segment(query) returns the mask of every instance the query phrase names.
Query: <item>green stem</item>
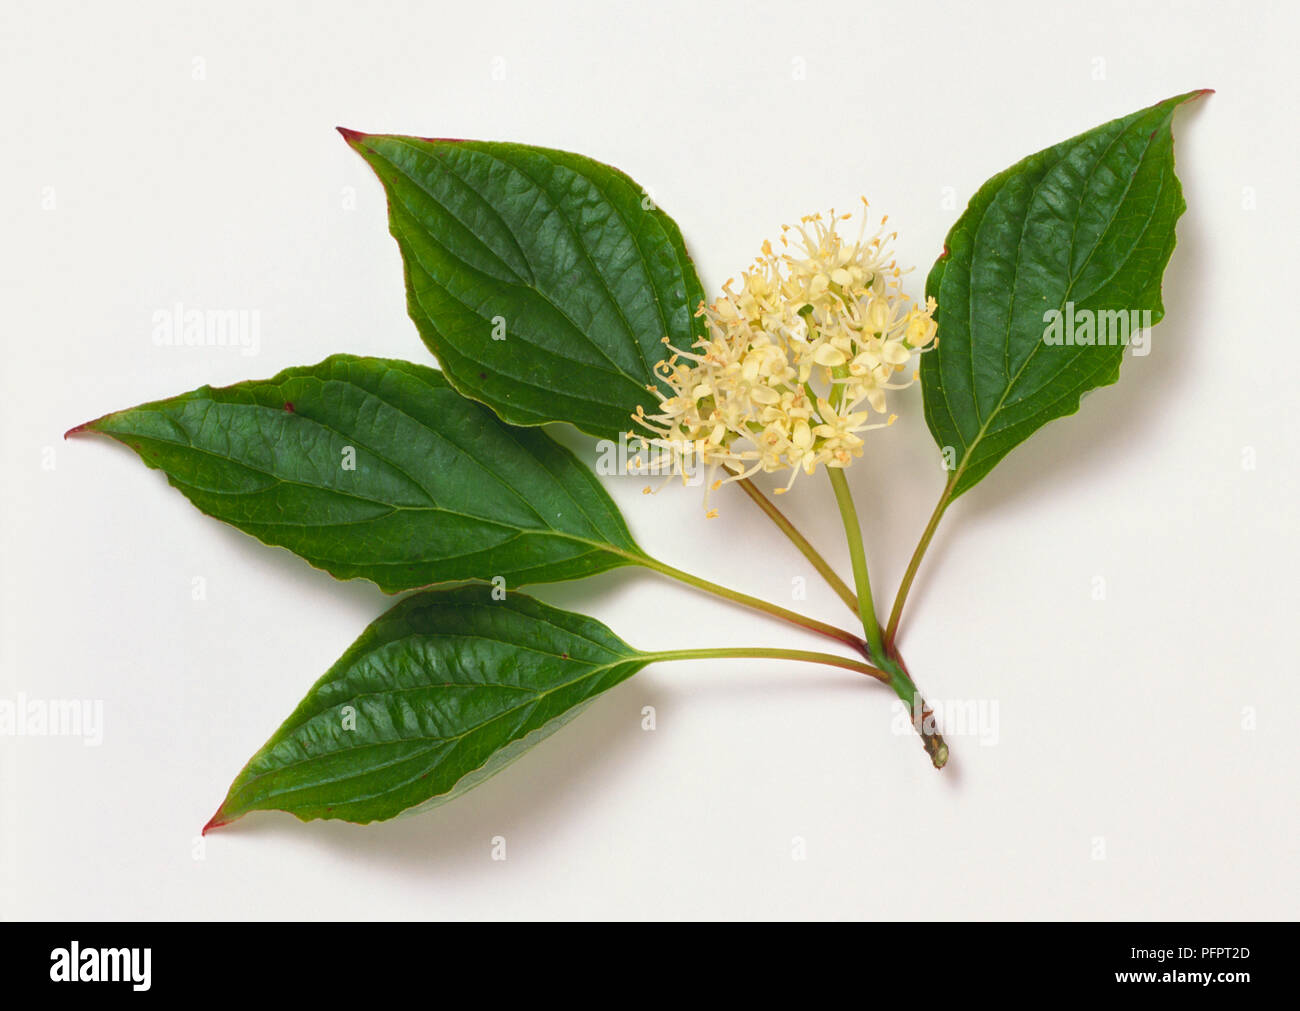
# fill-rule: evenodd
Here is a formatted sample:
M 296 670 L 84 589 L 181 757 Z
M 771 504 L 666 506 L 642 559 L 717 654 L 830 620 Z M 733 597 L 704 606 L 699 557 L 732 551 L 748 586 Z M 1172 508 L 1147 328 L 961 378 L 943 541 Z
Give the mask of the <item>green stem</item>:
M 951 502 L 956 479 L 956 474 L 948 482 L 913 553 L 895 598 L 884 635 L 886 645 L 892 652 L 906 599 L 923 558 L 945 512 Z
M 843 469 L 827 467 L 826 470 L 834 490 L 847 538 L 857 592 L 858 610 L 871 652 L 871 658 L 878 661 L 885 656 L 880 629 L 875 614 L 860 525 Z
M 775 505 L 748 478 L 737 482 L 745 492 L 790 540 L 853 613 L 859 614 L 859 604 L 857 596 L 835 572 L 826 560 Z
M 910 721 L 921 738 L 923 745 L 935 768 L 940 770 L 946 763 L 949 756 L 948 747 L 936 727 L 932 708 L 926 703 L 900 656 L 895 653 L 879 661 L 880 666 L 887 672 L 889 685 L 908 708 Z
M 890 684 L 890 675 L 876 668 L 854 660 L 830 654 L 810 651 L 759 647 L 720 648 L 665 651 L 642 654 L 656 661 L 667 661 L 709 659 L 779 659 L 820 664 L 857 672 L 874 678 L 886 684 Z
M 800 627 L 840 642 L 865 655 L 867 645 L 862 638 L 848 631 L 750 595 L 727 588 L 669 565 L 650 556 L 628 556 L 638 564 L 676 580 L 719 597 L 768 614 Z
M 935 726 L 933 712 L 919 692 L 901 657 L 893 650 L 886 651 L 872 604 L 872 598 L 860 525 L 843 470 L 839 468 L 826 468 L 835 492 L 847 536 L 858 594 L 859 608 L 869 648 L 868 658 L 887 674 L 886 681 L 908 708 L 910 721 L 920 736 L 924 747 L 936 769 L 942 768 L 948 760 L 948 748 Z

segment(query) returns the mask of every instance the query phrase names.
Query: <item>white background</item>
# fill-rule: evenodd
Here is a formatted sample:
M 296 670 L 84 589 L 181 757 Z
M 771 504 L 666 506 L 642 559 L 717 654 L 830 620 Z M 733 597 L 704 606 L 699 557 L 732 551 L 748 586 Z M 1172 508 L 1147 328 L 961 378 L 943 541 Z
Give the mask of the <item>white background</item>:
M 3 103 L 3 614 L 0 698 L 102 699 L 104 740 L 0 738 L 5 918 L 445 917 L 1285 917 L 1297 914 L 1297 434 L 1295 5 L 1283 4 L 820 4 L 799 13 L 791 3 L 517 4 L 55 4 L 4 4 L 0 80 Z M 1164 286 L 1167 314 L 1148 357 L 1126 359 L 1121 381 L 1035 436 L 950 511 L 913 594 L 902 646 L 929 697 L 998 705 L 997 744 L 953 736 L 950 768 L 936 774 L 913 736 L 891 733 L 891 694 L 848 673 L 776 663 L 695 663 L 649 668 L 487 785 L 432 813 L 365 828 L 264 813 L 195 842 L 237 770 L 386 601 L 369 583 L 341 583 L 200 514 L 127 451 L 105 440 L 60 441 L 63 430 L 113 409 L 349 352 L 430 360 L 409 320 L 379 183 L 332 128 L 522 141 L 579 151 L 624 168 L 681 224 L 709 291 L 742 268 L 783 221 L 865 195 L 895 223 L 915 294 L 960 208 L 985 178 L 1028 153 L 1165 97 L 1201 86 L 1219 91 L 1176 115 L 1178 166 L 1189 206 Z M 695 488 L 643 498 L 636 478 L 608 483 L 641 543 L 671 562 L 846 625 L 853 619 L 735 488 L 718 496 L 721 518 L 705 522 Z M 653 577 L 626 572 L 537 590 L 544 600 L 590 612 L 641 648 L 762 644 L 820 648 L 821 642 Z M 915 387 L 895 399 L 901 417 L 851 470 L 880 598 L 889 598 L 943 481 Z M 155 347 L 152 314 L 173 304 L 260 311 L 260 351 Z M 848 563 L 828 489 L 820 475 L 781 502 L 846 573 Z M 508 860 L 491 860 L 492 837 L 505 836 Z M 657 730 L 640 729 L 645 705 L 657 707 Z

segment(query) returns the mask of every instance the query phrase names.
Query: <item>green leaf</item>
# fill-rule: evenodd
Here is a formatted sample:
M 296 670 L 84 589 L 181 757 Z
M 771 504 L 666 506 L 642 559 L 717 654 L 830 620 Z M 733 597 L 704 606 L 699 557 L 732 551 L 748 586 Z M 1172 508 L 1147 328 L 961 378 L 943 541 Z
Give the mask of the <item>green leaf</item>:
M 1106 320 L 1111 333 L 1124 323 L 1104 313 L 1149 311 L 1151 325 L 1164 317 L 1160 281 L 1175 244 L 1175 222 L 1186 207 L 1174 168 L 1171 122 L 1176 107 L 1206 92 L 1191 92 L 1118 119 L 1027 158 L 985 182 L 948 235 L 945 251 L 929 273 L 926 292 L 937 300 L 938 347 L 921 358 L 926 420 L 940 448 L 955 451 L 949 490 L 953 499 L 976 484 L 1012 449 L 1048 421 L 1077 411 L 1084 392 L 1116 382 L 1125 345 L 1048 344 L 1049 312 L 1066 313 L 1072 306 L 1076 319 Z
M 662 339 L 689 348 L 699 330 L 694 317 L 704 293 L 675 222 L 655 207 L 642 187 L 611 167 L 575 154 L 518 144 L 424 139 L 340 131 L 376 172 L 387 191 L 391 229 L 404 260 L 409 312 L 420 334 L 456 390 L 493 408 L 505 421 L 521 426 L 563 420 L 596 437 L 612 439 L 634 427 L 631 418 L 638 405 L 653 409 L 658 401 L 646 388 L 659 382 L 653 366 L 667 357 Z
M 314 366 L 289 369 L 270 379 L 193 392 L 109 415 L 74 430 L 104 433 L 131 447 L 204 512 L 273 545 L 283 546 L 338 578 L 366 578 L 390 593 L 441 582 L 504 578 L 510 586 L 579 578 L 642 559 L 617 509 L 588 468 L 543 432 L 508 427 L 487 409 L 458 395 L 436 370 L 407 362 L 339 355 Z
M 423 592 L 408 597 L 374 622 L 310 691 L 295 711 L 241 772 L 206 829 L 228 823 L 253 810 L 283 810 L 305 820 L 330 817 L 365 823 L 444 803 L 483 781 L 574 717 L 598 695 L 640 670 L 651 658 L 638 653 L 594 619 L 553 608 L 521 594 L 494 601 L 487 587 L 474 586 Z

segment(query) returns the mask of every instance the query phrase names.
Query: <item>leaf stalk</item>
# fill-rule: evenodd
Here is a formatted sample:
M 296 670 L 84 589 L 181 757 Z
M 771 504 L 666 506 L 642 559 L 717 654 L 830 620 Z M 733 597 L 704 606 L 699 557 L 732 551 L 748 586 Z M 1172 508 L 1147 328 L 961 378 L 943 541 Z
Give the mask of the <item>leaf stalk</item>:
M 771 500 L 764 495 L 750 479 L 744 479 L 737 482 L 742 489 L 787 537 L 813 566 L 818 573 L 855 615 L 859 613 L 859 598 L 838 575 L 826 560 Z
M 813 651 L 760 647 L 724 647 L 718 648 L 663 651 L 643 655 L 657 661 L 670 661 L 708 659 L 778 659 L 819 664 L 848 670 L 866 675 L 889 685 L 891 676 L 880 669 L 849 658 Z
M 886 649 L 893 650 L 903 610 L 911 587 L 926 552 L 942 518 L 953 498 L 953 492 L 958 475 L 954 473 L 947 483 L 920 539 L 912 555 L 895 598 L 884 635 Z
M 849 631 L 739 591 L 730 589 L 682 570 L 649 556 L 636 556 L 633 560 L 647 568 L 680 582 L 721 598 L 767 614 L 789 623 L 837 641 L 865 655 L 867 645 L 861 637 Z

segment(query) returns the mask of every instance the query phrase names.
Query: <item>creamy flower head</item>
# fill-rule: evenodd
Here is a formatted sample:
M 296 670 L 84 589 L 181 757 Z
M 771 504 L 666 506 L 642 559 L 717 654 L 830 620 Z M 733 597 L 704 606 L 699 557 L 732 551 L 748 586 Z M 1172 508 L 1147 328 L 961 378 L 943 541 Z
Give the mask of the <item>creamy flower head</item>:
M 780 254 L 767 241 L 737 290 L 730 279 L 717 302 L 700 308 L 707 331 L 689 351 L 676 349 L 656 367 L 670 391 L 649 387 L 661 400 L 658 413 L 637 412 L 636 421 L 651 433 L 646 442 L 673 450 L 683 471 L 700 465 L 709 469 L 712 488 L 719 468 L 728 472 L 728 482 L 762 472 L 792 471 L 785 492 L 801 471 L 811 475 L 819 465 L 843 468 L 862 453 L 862 433 L 894 422 L 872 418 L 886 413 L 886 391 L 909 386 L 916 374 L 899 379 L 913 352 L 930 346 L 935 336 L 934 299 L 919 307 L 901 291 L 901 273 L 888 248 L 896 233 L 884 234 L 885 217 L 868 237 L 866 200 L 857 239 L 846 242 L 836 227 L 853 215 L 815 215 L 783 229 Z

